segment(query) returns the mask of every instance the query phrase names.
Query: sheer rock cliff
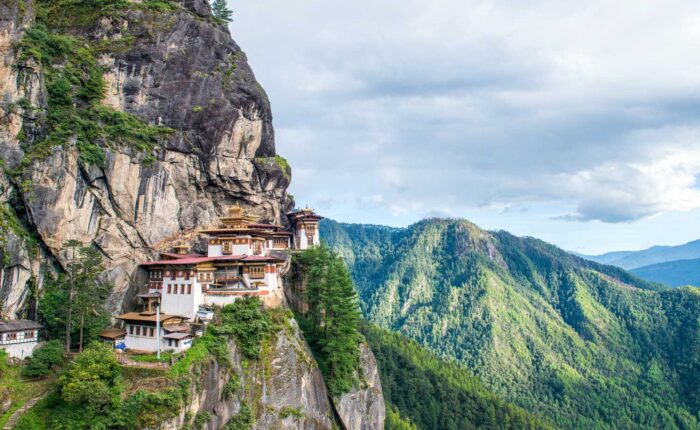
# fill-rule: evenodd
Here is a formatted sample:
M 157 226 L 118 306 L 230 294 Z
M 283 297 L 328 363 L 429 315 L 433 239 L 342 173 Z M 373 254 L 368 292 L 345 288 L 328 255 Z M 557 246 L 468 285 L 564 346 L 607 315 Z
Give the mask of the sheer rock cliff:
M 100 50 L 97 58 L 104 74 L 105 92 L 100 105 L 134 115 L 150 126 L 164 126 L 171 129 L 153 150 L 154 160 L 146 160 L 146 155 L 124 144 L 103 139 L 94 143 L 103 149 L 105 161 L 101 166 L 82 162 L 75 140 L 56 145 L 26 166 L 22 164 L 45 132 L 48 96 L 42 65 L 31 59 L 21 60 L 17 43 L 34 22 L 34 2 L 27 0 L 1 0 L 0 7 L 0 149 L 2 155 L 0 191 L 3 267 L 0 288 L 0 308 L 9 316 L 32 315 L 31 284 L 40 289 L 46 271 L 59 270 L 67 263 L 61 244 L 73 239 L 98 248 L 105 256 L 105 275 L 115 286 L 108 306 L 114 311 L 126 306 L 138 285 L 137 263 L 215 220 L 228 205 L 238 202 L 266 221 L 285 223 L 285 212 L 294 206 L 286 191 L 292 174 L 287 164 L 277 162 L 270 104 L 249 66 L 244 53 L 232 39 L 226 27 L 213 20 L 208 3 L 201 0 L 170 2 L 170 10 L 155 10 L 144 7 L 125 8 L 117 14 L 69 25 L 55 17 L 55 25 L 61 32 L 105 48 Z

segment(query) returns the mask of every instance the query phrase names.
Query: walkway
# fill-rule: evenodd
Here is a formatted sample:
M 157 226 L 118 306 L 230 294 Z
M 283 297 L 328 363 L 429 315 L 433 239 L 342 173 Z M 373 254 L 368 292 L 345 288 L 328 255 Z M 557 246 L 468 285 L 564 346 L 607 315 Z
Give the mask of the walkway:
M 24 413 L 36 404 L 43 396 L 41 396 L 32 399 L 25 403 L 24 405 L 14 412 L 3 428 L 3 430 L 10 430 L 14 428 L 22 414 Z

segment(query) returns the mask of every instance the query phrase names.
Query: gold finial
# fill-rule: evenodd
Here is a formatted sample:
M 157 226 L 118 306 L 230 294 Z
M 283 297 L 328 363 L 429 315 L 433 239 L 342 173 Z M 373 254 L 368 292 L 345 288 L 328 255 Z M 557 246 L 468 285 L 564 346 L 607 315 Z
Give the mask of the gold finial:
M 243 210 L 243 209 L 237 201 L 234 206 L 229 207 L 229 216 L 234 216 L 242 214 Z

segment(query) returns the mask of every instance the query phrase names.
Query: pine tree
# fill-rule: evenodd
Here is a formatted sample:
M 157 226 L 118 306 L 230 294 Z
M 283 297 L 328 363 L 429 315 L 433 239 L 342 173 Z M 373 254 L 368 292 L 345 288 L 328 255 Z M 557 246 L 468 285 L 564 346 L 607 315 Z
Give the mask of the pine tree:
M 228 23 L 233 21 L 232 17 L 233 11 L 228 8 L 225 0 L 214 0 L 212 4 L 212 12 L 215 18 L 223 23 Z
M 301 258 L 304 265 L 307 269 L 307 277 L 306 295 L 310 310 L 303 318 L 305 332 L 316 355 L 321 369 L 327 380 L 331 393 L 337 395 L 350 390 L 356 379 L 356 373 L 359 363 L 359 354 L 358 345 L 360 341 L 359 328 L 361 317 L 358 298 L 348 270 L 340 257 L 324 245 L 305 251 Z

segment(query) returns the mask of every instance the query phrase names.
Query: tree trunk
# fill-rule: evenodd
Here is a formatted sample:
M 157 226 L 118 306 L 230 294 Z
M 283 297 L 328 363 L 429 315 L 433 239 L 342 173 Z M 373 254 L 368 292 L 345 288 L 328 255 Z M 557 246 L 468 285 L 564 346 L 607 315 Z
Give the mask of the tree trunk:
M 66 352 L 70 353 L 71 339 L 71 331 L 72 309 L 72 304 L 73 300 L 72 295 L 72 287 L 70 291 L 69 290 L 68 305 L 66 323 Z
M 83 348 L 83 336 L 84 328 L 85 316 L 86 310 L 83 310 L 81 314 L 80 326 L 79 347 L 79 352 L 82 352 Z

